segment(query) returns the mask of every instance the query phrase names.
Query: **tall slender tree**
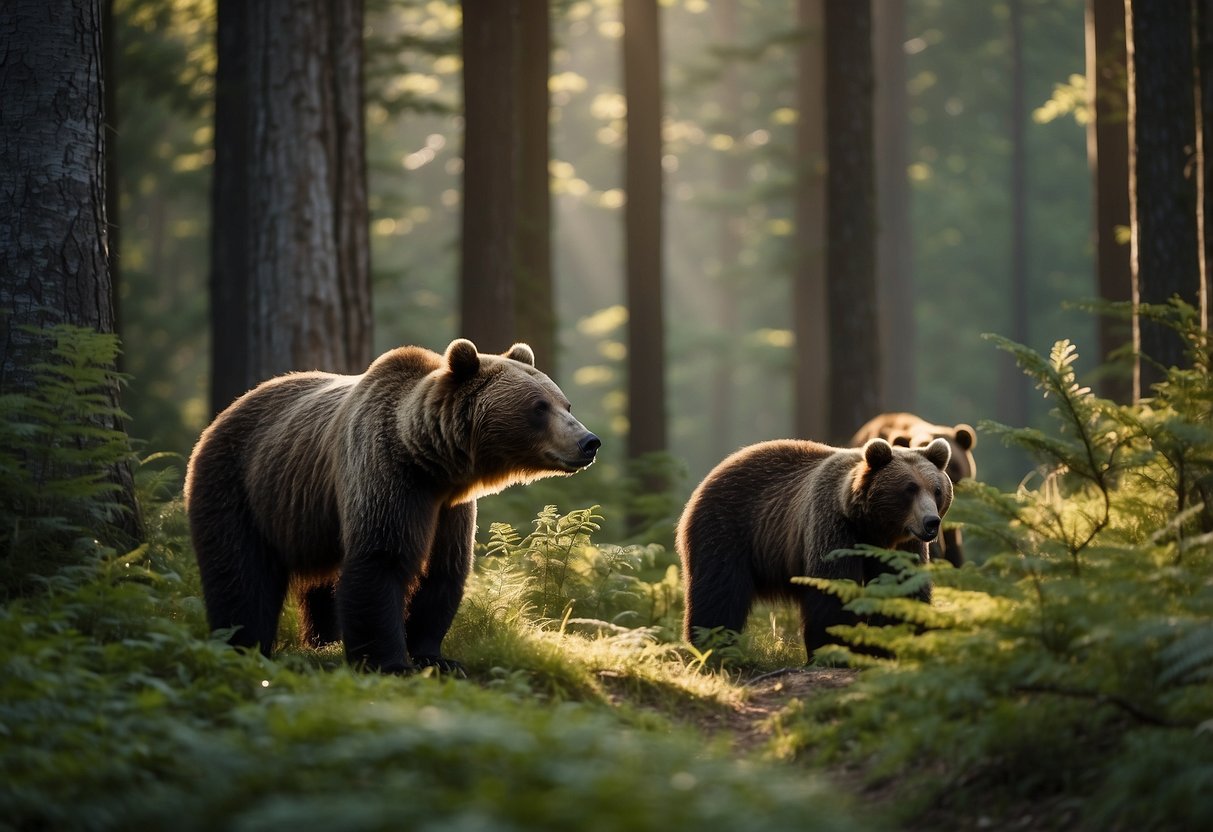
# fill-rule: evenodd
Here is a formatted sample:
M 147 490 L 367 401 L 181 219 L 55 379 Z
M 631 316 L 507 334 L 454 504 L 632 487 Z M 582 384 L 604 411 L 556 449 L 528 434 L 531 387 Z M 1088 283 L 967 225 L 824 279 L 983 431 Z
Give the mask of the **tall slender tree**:
M 794 215 L 796 230 L 792 300 L 795 343 L 794 428 L 798 436 L 823 440 L 829 437 L 828 416 L 825 404 L 828 400 L 827 381 L 829 321 L 826 302 L 825 49 L 823 0 L 797 0 L 797 21 L 801 39 L 797 57 L 797 77 L 796 174 Z
M 518 0 L 464 0 L 462 42 L 464 110 L 464 133 L 460 297 L 461 334 L 473 340 L 484 351 L 505 351 L 517 337 L 515 327 L 518 188 L 518 96 L 516 43 L 519 8 Z
M 211 304 L 216 336 L 216 377 L 242 365 L 245 380 L 212 397 L 215 407 L 226 406 L 229 393 L 288 370 L 307 369 L 358 372 L 366 368 L 372 354 L 365 159 L 362 107 L 362 0 L 269 0 L 249 5 L 228 0 L 220 8 L 216 140 L 217 165 L 213 196 L 215 269 Z M 234 354 L 221 333 L 244 331 L 245 355 Z
M 627 341 L 628 369 L 628 423 L 627 457 L 632 460 L 667 449 L 666 424 L 663 293 L 662 124 L 663 101 L 661 77 L 659 10 L 656 0 L 623 0 L 623 58 L 624 92 L 627 104 L 625 180 L 626 296 L 629 313 Z M 652 481 L 646 485 L 660 489 L 664 484 Z
M 878 224 L 876 256 L 882 355 L 884 406 L 892 410 L 912 410 L 915 406 L 916 386 L 917 326 L 914 314 L 915 302 L 909 180 L 908 101 L 905 52 L 906 0 L 881 0 L 873 5 L 875 94 L 876 194 Z
M 1100 297 L 1112 302 L 1128 302 L 1132 295 L 1132 285 L 1129 248 L 1118 240 L 1117 229 L 1130 226 L 1129 187 L 1129 155 L 1126 90 L 1125 9 L 1124 0 L 1086 0 L 1086 71 L 1088 98 L 1087 103 L 1092 116 L 1087 125 L 1088 161 L 1093 181 L 1096 280 Z M 1133 337 L 1128 322 L 1111 316 L 1101 316 L 1098 325 L 1099 352 L 1104 361 L 1131 342 Z M 1119 373 L 1113 368 L 1100 379 L 1100 391 L 1103 396 L 1125 404 L 1133 398 L 1132 379 L 1130 373 Z
M 1026 129 L 1028 115 L 1026 101 L 1026 76 L 1024 53 L 1022 0 L 1009 0 L 1009 48 L 1011 63 L 1011 105 L 1007 120 L 1011 149 L 1010 179 L 1007 184 L 1011 199 L 1011 249 L 1008 253 L 1011 321 L 1009 331 L 1010 338 L 1019 343 L 1027 343 L 1029 339 L 1028 325 L 1029 291 L 1028 258 L 1028 185 Z M 1000 364 L 1001 378 L 998 406 L 1001 419 L 1010 425 L 1028 425 L 1028 380 L 1008 356 L 1003 356 Z
M 43 357 L 45 340 L 34 331 L 65 323 L 106 333 L 114 332 L 113 294 L 108 262 L 104 161 L 105 135 L 102 54 L 102 13 L 100 0 L 10 0 L 0 6 L 0 183 L 4 197 L 0 211 L 0 394 L 27 393 L 33 388 L 34 364 Z M 109 473 L 118 487 L 117 502 L 127 510 L 112 520 L 128 542 L 141 536 L 141 529 L 130 467 L 122 464 Z M 108 410 L 119 412 L 119 392 L 116 386 L 106 391 Z M 124 429 L 117 416 L 105 416 L 104 428 Z
M 870 0 L 824 0 L 826 133 L 827 137 L 827 314 L 830 319 L 828 385 L 829 415 L 828 431 L 831 442 L 842 442 L 882 407 L 880 344 L 876 296 L 875 247 L 876 230 L 873 113 L 872 21 Z
M 549 91 L 551 40 L 550 3 L 546 0 L 528 0 L 519 4 L 518 33 L 518 139 L 519 147 L 516 316 L 518 338 L 533 347 L 537 365 L 553 378 L 557 376 L 556 321 L 551 249 L 551 235 Z
M 1198 308 L 1203 308 L 1198 245 L 1196 168 L 1193 156 L 1196 144 L 1192 16 L 1190 0 L 1126 0 L 1131 229 L 1134 304 L 1164 304 L 1175 295 Z M 1183 344 L 1172 330 L 1138 316 L 1134 320 L 1134 343 L 1143 357 L 1138 362 L 1134 383 L 1135 399 L 1149 394 L 1149 386 L 1162 378 L 1160 368 L 1184 364 Z

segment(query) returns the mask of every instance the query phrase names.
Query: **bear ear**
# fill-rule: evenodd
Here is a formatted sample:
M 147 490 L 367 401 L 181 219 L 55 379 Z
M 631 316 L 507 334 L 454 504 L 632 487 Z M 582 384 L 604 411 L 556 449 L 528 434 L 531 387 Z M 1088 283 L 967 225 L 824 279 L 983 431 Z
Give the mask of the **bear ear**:
M 535 357 L 532 349 L 526 343 L 514 343 L 508 351 L 503 354 L 506 358 L 515 360 L 530 366 L 535 366 Z
M 961 423 L 956 425 L 954 429 L 955 435 L 955 440 L 958 446 L 964 450 L 971 450 L 976 444 L 977 439 L 975 430 L 970 425 Z
M 951 458 L 951 447 L 947 439 L 942 437 L 938 437 L 920 451 L 925 458 L 941 470 L 945 469 Z
M 863 450 L 865 460 L 870 469 L 879 469 L 890 463 L 894 457 L 892 447 L 884 438 L 874 438 L 865 444 Z
M 455 339 L 449 345 L 445 353 L 445 362 L 449 371 L 458 379 L 468 378 L 477 373 L 480 367 L 479 353 L 476 347 L 469 339 Z

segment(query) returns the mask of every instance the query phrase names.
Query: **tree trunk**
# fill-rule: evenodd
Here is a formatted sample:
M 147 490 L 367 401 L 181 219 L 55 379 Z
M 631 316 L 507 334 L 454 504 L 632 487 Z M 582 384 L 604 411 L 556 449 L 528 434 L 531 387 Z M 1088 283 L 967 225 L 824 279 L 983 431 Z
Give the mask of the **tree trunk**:
M 248 80 L 249 76 L 248 29 L 250 18 L 246 0 L 217 0 L 217 67 L 215 83 L 215 111 L 210 280 L 211 357 L 211 415 L 216 415 L 256 383 L 249 362 L 249 282 L 251 253 L 248 186 L 250 125 Z
M 528 0 L 519 4 L 518 37 L 519 190 L 516 317 L 518 338 L 532 346 L 537 366 L 553 378 L 557 377 L 556 320 L 551 255 L 551 235 L 549 95 L 551 36 L 550 6 L 548 0 Z
M 464 151 L 460 296 L 461 334 L 474 342 L 483 351 L 505 351 L 516 338 L 515 313 L 515 275 L 518 195 L 517 96 L 515 47 L 519 0 L 463 0 Z
M 738 281 L 740 276 L 741 228 L 744 218 L 740 207 L 746 183 L 746 162 L 736 151 L 741 145 L 741 136 L 732 134 L 733 146 L 718 153 L 718 184 L 722 198 L 717 241 L 717 252 L 720 266 L 715 287 L 719 340 L 713 356 L 714 364 L 711 386 L 710 434 L 715 457 L 722 458 L 736 448 L 734 440 L 734 402 L 737 396 L 734 386 L 740 330 Z M 725 57 L 726 65 L 721 76 L 719 98 L 722 112 L 734 118 L 742 111 L 742 91 L 735 57 Z M 723 46 L 738 46 L 737 0 L 719 0 L 713 7 L 716 40 Z
M 827 313 L 831 326 L 829 336 L 829 440 L 840 444 L 882 408 L 880 353 L 875 268 L 875 184 L 873 118 L 873 83 L 871 9 L 869 0 L 825 0 L 825 86 L 827 141 Z
M 1197 189 L 1192 167 L 1196 138 L 1191 0 L 1153 0 L 1149 2 L 1126 1 L 1126 36 L 1128 55 L 1128 90 L 1133 288 L 1133 304 L 1163 304 L 1176 295 L 1198 309 L 1203 308 L 1198 256 Z M 1149 394 L 1150 386 L 1162 379 L 1162 368 L 1187 364 L 1181 339 L 1171 330 L 1136 315 L 1134 322 L 1134 344 L 1141 353 L 1134 382 L 1135 399 Z
M 213 287 L 215 408 L 227 406 L 232 397 L 262 380 L 292 370 L 320 369 L 348 373 L 364 371 L 372 356 L 365 161 L 362 110 L 362 3 L 339 0 L 269 0 L 249 5 L 228 0 L 220 4 L 216 124 L 216 175 L 214 189 Z
M 623 0 L 624 93 L 627 103 L 625 183 L 627 198 L 625 213 L 626 263 L 626 296 L 629 313 L 627 342 L 628 368 L 628 458 L 634 460 L 648 453 L 666 451 L 664 355 L 662 184 L 662 114 L 663 104 L 660 55 L 659 9 L 656 0 Z
M 878 230 L 876 259 L 879 291 L 879 305 L 883 376 L 884 406 L 890 410 L 910 411 L 915 409 L 917 340 L 910 205 L 911 194 L 907 174 L 909 159 L 907 130 L 909 126 L 905 50 L 906 0 L 881 0 L 874 4 L 876 161 Z
M 794 215 L 796 230 L 792 301 L 795 342 L 794 431 L 799 437 L 823 440 L 829 437 L 828 416 L 825 404 L 828 400 L 829 318 L 826 312 L 825 102 L 824 25 L 823 0 L 797 0 L 798 25 L 802 40 L 798 51 L 797 80 L 796 175 Z
M 68 324 L 111 334 L 114 330 L 113 294 L 107 259 L 101 8 L 99 0 L 7 0 L 0 8 L 0 40 L 3 44 L 0 75 L 0 192 L 5 195 L 0 210 L 0 395 L 33 390 L 33 364 L 42 358 L 46 339 L 26 329 Z M 120 488 L 115 500 L 128 511 L 113 520 L 125 544 L 138 539 L 142 532 L 129 465 L 119 465 L 109 475 Z M 119 409 L 119 391 L 116 385 L 108 389 L 108 407 Z M 103 427 L 122 432 L 121 420 L 108 416 Z
M 1125 15 L 1124 0 L 1086 0 L 1086 69 L 1089 109 L 1093 115 L 1087 126 L 1088 159 L 1093 181 L 1096 280 L 1100 297 L 1109 302 L 1129 302 L 1132 296 L 1130 249 L 1117 240 L 1116 229 L 1130 226 L 1128 170 L 1129 160 L 1126 98 L 1124 85 L 1127 71 L 1124 33 Z M 1117 372 L 1109 357 L 1133 341 L 1129 322 L 1104 314 L 1098 321 L 1099 355 L 1108 370 L 1100 377 L 1099 390 L 1102 396 L 1121 403 L 1131 402 L 1133 394 L 1131 371 Z
M 1027 344 L 1029 340 L 1028 302 L 1029 282 L 1028 270 L 1026 128 L 1028 113 L 1026 108 L 1022 0 L 1011 0 L 1009 24 L 1012 100 L 1008 123 L 1011 148 L 1011 167 L 1008 188 L 1011 198 L 1010 298 L 1011 317 L 1009 337 L 1018 343 Z M 1003 379 L 999 387 L 999 419 L 1013 426 L 1028 426 L 1028 380 L 1010 356 L 1000 356 L 1000 369 Z
M 1196 61 L 1199 84 L 1198 130 L 1200 170 L 1199 187 L 1200 195 L 1199 228 L 1201 249 L 1201 325 L 1207 331 L 1210 323 L 1210 283 L 1213 278 L 1213 237 L 1209 225 L 1213 217 L 1213 167 L 1208 158 L 1213 149 L 1213 0 L 1196 0 L 1193 7 L 1196 36 Z

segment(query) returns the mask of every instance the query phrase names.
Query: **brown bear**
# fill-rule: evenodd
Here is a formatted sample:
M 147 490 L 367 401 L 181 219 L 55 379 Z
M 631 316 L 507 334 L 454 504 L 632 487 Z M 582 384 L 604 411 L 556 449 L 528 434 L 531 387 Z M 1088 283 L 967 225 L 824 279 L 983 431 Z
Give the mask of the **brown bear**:
M 313 646 L 342 640 L 351 663 L 391 673 L 426 665 L 455 670 L 459 665 L 441 656 L 441 645 L 461 600 L 471 566 L 477 497 L 537 478 L 577 472 L 593 463 L 601 441 L 571 415 L 568 399 L 535 365 L 530 347 L 517 343 L 501 356 L 479 353 L 472 342 L 457 338 L 442 355 L 417 347 L 402 347 L 383 354 L 361 375 L 348 376 L 317 372 L 291 373 L 266 381 L 228 406 L 201 435 L 188 464 L 184 494 L 211 628 L 236 628 L 229 641 L 270 654 L 284 597 L 292 585 L 299 594 L 304 639 Z
M 866 544 L 888 548 L 913 538 L 926 542 L 935 538 L 952 498 L 952 486 L 945 472 L 950 454 L 949 444 L 940 438 L 923 449 L 895 448 L 880 438 L 859 449 L 843 449 L 803 440 L 780 440 L 764 442 L 741 449 L 718 464 L 695 489 L 677 526 L 676 545 L 682 562 L 686 604 L 683 637 L 698 644 L 704 631 L 719 627 L 740 633 L 755 599 L 790 600 L 800 603 L 805 644 L 810 661 L 816 648 L 836 640 L 827 629 L 857 620 L 835 595 L 790 581 L 796 575 L 867 582 L 880 573 L 876 560 L 860 557 L 826 559 L 830 552 Z
M 953 484 L 962 480 L 976 477 L 976 464 L 972 451 L 977 441 L 976 431 L 970 426 L 962 423 L 950 427 L 931 423 L 911 413 L 896 412 L 882 414 L 871 419 L 853 435 L 849 444 L 854 447 L 860 447 L 873 438 L 884 438 L 896 447 L 923 447 L 938 437 L 948 441 L 952 452 L 947 472 Z M 961 529 L 950 523 L 944 529 L 939 539 L 931 545 L 932 557 L 943 557 L 958 568 L 965 562 Z

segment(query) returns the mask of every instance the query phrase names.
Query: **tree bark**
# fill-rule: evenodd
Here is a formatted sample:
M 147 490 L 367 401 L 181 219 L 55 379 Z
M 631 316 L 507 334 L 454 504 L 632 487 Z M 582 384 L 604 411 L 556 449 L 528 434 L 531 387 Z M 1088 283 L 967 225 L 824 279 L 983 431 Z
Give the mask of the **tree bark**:
M 878 230 L 876 255 L 883 373 L 884 406 L 891 410 L 910 411 L 915 409 L 917 338 L 910 203 L 911 195 L 907 174 L 909 164 L 908 131 L 909 124 L 905 50 L 906 0 L 881 0 L 874 4 L 876 191 Z
M 795 234 L 795 266 L 792 296 L 795 343 L 794 430 L 799 437 L 825 440 L 829 437 L 828 416 L 825 404 L 828 400 L 829 328 L 826 299 L 826 178 L 824 24 L 823 0 L 798 0 L 797 10 L 801 41 L 797 61 L 796 192 L 794 210 Z
M 875 175 L 873 121 L 873 77 L 871 8 L 869 0 L 825 0 L 824 12 L 826 52 L 825 81 L 827 141 L 827 313 L 831 326 L 829 336 L 829 435 L 832 442 L 841 443 L 882 408 L 880 350 L 875 271 Z
M 267 0 L 251 4 L 222 0 L 219 11 L 219 68 L 217 88 L 212 287 L 214 408 L 224 408 L 234 396 L 262 380 L 292 370 L 320 369 L 345 373 L 362 372 L 372 358 L 368 226 L 362 99 L 362 3 L 358 0 Z
M 45 339 L 28 328 L 45 329 L 63 323 L 111 334 L 114 330 L 113 293 L 107 258 L 101 7 L 98 0 L 9 0 L 0 7 L 0 186 L 0 374 L 0 394 L 29 392 L 34 388 L 32 364 L 42 357 Z M 130 467 L 122 464 L 109 473 L 120 489 L 115 499 L 129 511 L 113 520 L 127 543 L 139 539 L 142 531 Z M 119 408 L 119 391 L 116 385 L 107 390 L 110 407 Z M 105 419 L 104 427 L 122 432 L 120 419 Z
M 1198 254 L 1197 193 L 1194 159 L 1196 140 L 1191 0 L 1153 0 L 1149 2 L 1126 1 L 1126 34 L 1128 61 L 1131 226 L 1134 304 L 1165 304 L 1175 295 L 1200 310 L 1203 306 Z M 1161 368 L 1187 364 L 1181 339 L 1170 329 L 1137 316 L 1134 320 L 1134 344 L 1141 353 L 1134 382 L 1134 399 L 1150 394 L 1149 387 L 1163 378 Z
M 464 151 L 460 299 L 461 334 L 473 340 L 482 351 L 502 352 L 516 340 L 515 309 L 515 282 L 518 196 L 517 63 L 515 50 L 519 0 L 463 0 Z
M 623 0 L 624 93 L 627 103 L 625 182 L 627 197 L 625 213 L 626 259 L 626 294 L 629 313 L 627 342 L 628 368 L 628 432 L 627 453 L 629 460 L 666 449 L 664 330 L 663 302 L 662 121 L 663 100 L 661 78 L 659 12 L 656 0 Z
M 516 316 L 518 338 L 532 346 L 537 366 L 554 379 L 557 375 L 556 318 L 551 256 L 551 236 L 549 94 L 551 35 L 550 4 L 545 0 L 528 0 L 519 4 L 518 46 L 519 118 L 519 189 Z
M 1125 84 L 1127 69 L 1124 31 L 1125 19 L 1124 0 L 1086 0 L 1086 70 L 1089 108 L 1093 116 L 1087 126 L 1088 160 L 1093 182 L 1096 280 L 1100 298 L 1113 302 L 1130 302 L 1132 295 L 1130 248 L 1117 240 L 1116 229 L 1130 226 L 1129 185 L 1129 154 Z M 1129 322 L 1104 314 L 1098 321 L 1098 348 L 1102 362 L 1109 363 L 1111 355 L 1133 341 Z M 1121 403 L 1131 402 L 1133 393 L 1131 372 L 1117 372 L 1115 365 L 1107 364 L 1107 371 L 1100 377 L 1099 390 L 1102 396 Z

